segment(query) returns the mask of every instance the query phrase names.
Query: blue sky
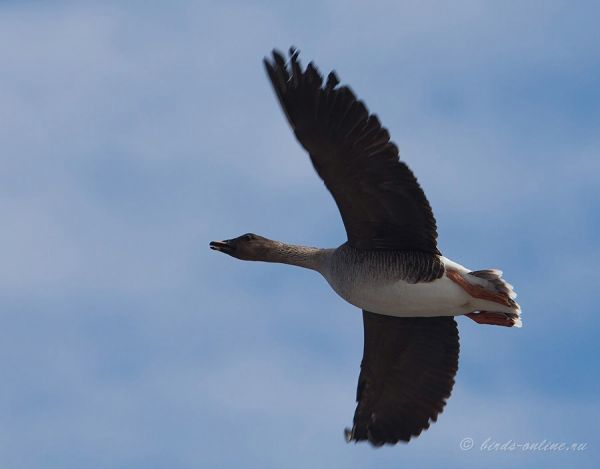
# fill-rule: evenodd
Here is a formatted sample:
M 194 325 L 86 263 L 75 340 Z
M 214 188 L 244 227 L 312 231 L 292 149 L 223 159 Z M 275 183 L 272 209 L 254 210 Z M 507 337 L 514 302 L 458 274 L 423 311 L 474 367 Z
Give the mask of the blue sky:
M 0 233 L 0 466 L 9 468 L 386 467 L 444 465 L 448 467 L 597 467 L 599 456 L 598 295 L 597 262 L 600 257 L 600 37 L 597 2 L 360 1 L 284 2 L 181 2 L 0 2 L 0 212 L 4 226 Z M 345 445 L 342 430 L 351 423 L 362 345 L 361 313 L 335 296 L 318 274 L 282 266 L 240 262 L 208 250 L 208 241 L 251 231 L 288 242 L 330 247 L 345 241 L 336 207 L 291 134 L 266 80 L 260 60 L 274 47 L 285 49 L 293 43 L 325 72 L 333 68 L 379 116 L 424 187 L 436 214 L 443 254 L 474 269 L 500 267 L 517 290 L 524 314 L 523 330 L 486 327 L 460 318 L 461 360 L 454 393 L 438 423 L 411 444 L 377 450 L 363 445 Z M 587 442 L 582 452 L 481 451 L 482 442 Z M 463 452 L 458 443 L 472 437 L 475 448 Z

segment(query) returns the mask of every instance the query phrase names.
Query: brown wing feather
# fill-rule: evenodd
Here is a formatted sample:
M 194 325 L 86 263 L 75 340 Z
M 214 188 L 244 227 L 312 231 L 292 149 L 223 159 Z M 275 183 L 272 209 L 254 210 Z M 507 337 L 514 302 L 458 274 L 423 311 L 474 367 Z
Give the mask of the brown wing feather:
M 390 140 L 389 133 L 380 123 L 376 115 L 369 113 L 364 103 L 358 100 L 348 86 L 338 87 L 339 81 L 333 72 L 329 74 L 326 84 L 312 62 L 303 71 L 297 59 L 297 52 L 292 51 L 288 66 L 281 54 L 274 50 L 272 61 L 265 59 L 265 66 L 278 98 L 298 140 L 309 153 L 314 167 L 335 199 L 341 214 L 350 244 L 359 249 L 389 249 L 422 251 L 438 254 L 436 223 L 430 206 L 423 191 L 409 167 L 399 160 L 398 148 Z
M 352 431 L 347 431 L 347 440 L 358 441 L 367 440 L 376 446 L 410 440 L 412 436 L 417 436 L 433 422 L 441 412 L 451 392 L 458 367 L 459 341 L 457 326 L 454 317 L 409 318 L 392 317 L 363 311 L 365 342 L 357 393 L 357 404 Z

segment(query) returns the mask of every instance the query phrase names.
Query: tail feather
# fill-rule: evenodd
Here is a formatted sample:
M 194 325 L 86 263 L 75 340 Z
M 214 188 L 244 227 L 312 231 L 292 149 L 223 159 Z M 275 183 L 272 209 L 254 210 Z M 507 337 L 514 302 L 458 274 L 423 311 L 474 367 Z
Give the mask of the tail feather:
M 485 269 L 483 270 L 473 271 L 469 272 L 471 276 L 472 275 L 488 280 L 494 280 L 497 278 L 501 277 L 503 275 L 503 271 L 502 271 L 498 269 Z
M 509 312 L 499 313 L 505 316 L 507 324 L 501 324 L 516 327 L 520 327 L 522 326 L 520 305 L 515 300 L 517 295 L 512 286 L 502 278 L 502 271 L 495 269 L 486 269 L 484 270 L 472 271 L 468 274 L 484 281 L 485 281 L 487 288 L 494 292 L 502 295 L 506 298 L 508 303 L 515 311 L 510 313 Z M 484 312 L 485 314 L 479 319 L 483 319 L 490 313 Z
M 513 300 L 518 296 L 514 290 L 512 285 L 505 281 L 502 277 L 503 272 L 501 270 L 493 269 L 488 269 L 484 270 L 472 271 L 468 274 L 488 281 L 494 291 L 506 295 L 510 299 L 511 305 L 516 306 L 520 311 L 520 306 Z
M 502 278 L 503 272 L 498 269 L 488 269 L 473 271 L 447 258 L 442 257 L 443 262 L 446 270 L 445 275 L 452 281 L 456 283 L 466 291 L 473 299 L 466 306 L 471 311 L 464 314 L 479 323 L 501 325 L 511 327 L 522 327 L 521 308 L 515 300 L 517 295 L 512 286 Z

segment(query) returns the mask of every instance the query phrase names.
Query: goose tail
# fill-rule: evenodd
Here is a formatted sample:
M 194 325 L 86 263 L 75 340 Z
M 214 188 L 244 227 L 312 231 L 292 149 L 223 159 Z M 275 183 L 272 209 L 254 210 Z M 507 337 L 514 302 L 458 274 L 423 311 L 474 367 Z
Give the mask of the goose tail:
M 468 275 L 477 283 L 482 286 L 492 294 L 497 296 L 505 306 L 509 307 L 509 311 L 496 312 L 494 311 L 482 311 L 466 315 L 477 322 L 488 324 L 501 325 L 511 327 L 522 327 L 521 310 L 521 306 L 514 300 L 517 296 L 513 286 L 502 277 L 503 271 L 496 269 L 484 269 L 486 270 L 471 271 Z

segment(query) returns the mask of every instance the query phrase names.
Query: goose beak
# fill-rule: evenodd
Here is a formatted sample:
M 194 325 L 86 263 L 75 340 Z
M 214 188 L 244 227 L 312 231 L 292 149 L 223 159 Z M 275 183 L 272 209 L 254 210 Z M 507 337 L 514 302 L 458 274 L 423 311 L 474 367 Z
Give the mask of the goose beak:
M 233 249 L 234 247 L 232 242 L 231 244 L 231 240 L 225 240 L 223 241 L 211 241 L 209 245 L 211 249 L 226 253 L 230 253 Z

